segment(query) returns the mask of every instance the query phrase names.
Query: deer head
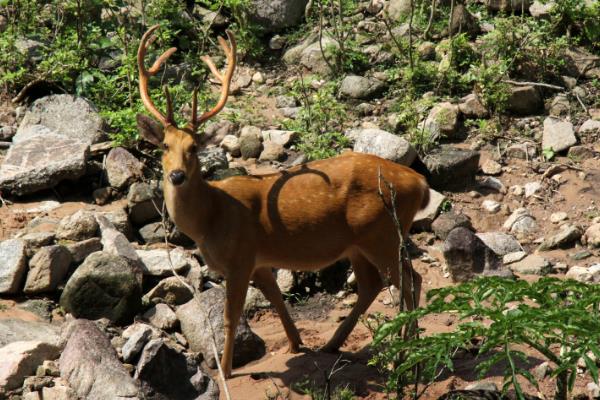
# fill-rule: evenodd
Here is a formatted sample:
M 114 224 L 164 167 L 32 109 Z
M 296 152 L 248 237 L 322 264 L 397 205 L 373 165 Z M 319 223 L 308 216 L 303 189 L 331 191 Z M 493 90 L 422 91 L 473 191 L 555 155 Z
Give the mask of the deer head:
M 231 32 L 227 31 L 229 43 L 222 37 L 217 38 L 227 58 L 227 71 L 223 74 L 219 71 L 210 57 L 206 56 L 200 57 L 212 73 L 220 82 L 222 86 L 220 97 L 217 103 L 211 110 L 204 112 L 201 116 L 197 117 L 197 92 L 195 88 L 192 95 L 192 113 L 190 122 L 182 129 L 177 126 L 173 113 L 173 105 L 168 86 L 164 85 L 164 92 L 167 103 L 167 111 L 165 116 L 154 104 L 150 96 L 148 88 L 149 78 L 157 74 L 163 64 L 177 49 L 172 47 L 159 56 L 150 69 L 145 69 L 144 60 L 148 47 L 156 40 L 154 33 L 161 25 L 154 25 L 148 29 L 141 39 L 137 54 L 137 61 L 139 72 L 139 88 L 142 101 L 147 110 L 153 115 L 156 120 L 141 114 L 137 114 L 137 123 L 140 135 L 149 142 L 163 149 L 162 162 L 165 179 L 175 186 L 183 185 L 192 178 L 196 177 L 199 171 L 198 161 L 196 155 L 198 148 L 198 138 L 197 131 L 199 126 L 222 110 L 228 99 L 230 83 L 234 72 L 236 61 L 236 44 L 235 39 Z

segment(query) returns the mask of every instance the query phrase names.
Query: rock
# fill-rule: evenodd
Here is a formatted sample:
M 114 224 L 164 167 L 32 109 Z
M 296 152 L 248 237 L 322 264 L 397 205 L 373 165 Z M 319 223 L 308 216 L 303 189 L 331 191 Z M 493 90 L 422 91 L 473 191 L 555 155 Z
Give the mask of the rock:
M 481 167 L 482 172 L 487 175 L 499 175 L 502 171 L 502 166 L 497 162 L 491 159 L 489 159 L 484 162 L 483 163 Z
M 357 133 L 353 151 L 358 152 L 371 154 L 393 161 L 400 164 L 409 166 L 416 159 L 417 153 L 410 143 L 405 139 L 382 130 L 378 129 L 362 129 Z
M 262 133 L 262 137 L 264 142 L 272 142 L 280 145 L 285 147 L 293 143 L 296 138 L 298 137 L 298 133 L 294 131 L 276 130 L 263 130 Z
M 169 252 L 165 249 L 140 250 L 136 250 L 137 255 L 141 261 L 144 275 L 155 276 L 168 276 L 172 275 L 172 268 L 178 273 L 184 273 L 191 268 L 200 268 L 199 264 L 194 257 L 181 248 L 175 248 Z M 169 256 L 171 261 L 169 263 Z
M 252 76 L 252 82 L 259 84 L 261 84 L 265 82 L 265 78 L 263 73 L 259 71 L 256 71 Z
M 327 36 L 323 36 L 320 45 L 318 40 L 302 49 L 300 56 L 300 64 L 309 69 L 313 72 L 319 74 L 326 75 L 331 73 L 329 66 L 323 57 L 323 52 L 327 55 L 330 63 L 334 60 L 331 55 L 332 50 L 339 48 L 339 44 L 334 40 Z
M 144 347 L 144 346 L 150 338 L 153 332 L 153 330 L 148 326 L 144 324 L 137 324 L 138 328 L 133 331 L 123 346 L 121 350 L 122 357 L 124 361 L 128 363 L 132 363 L 137 357 Z
M 95 107 L 86 99 L 65 94 L 47 96 L 36 100 L 26 113 L 12 142 L 18 143 L 32 137 L 30 127 L 38 125 L 46 128 L 45 133 L 39 130 L 42 137 L 38 138 L 40 143 L 49 143 L 44 140 L 51 132 L 88 145 L 102 141 L 105 136 L 103 132 L 103 121 Z M 59 149 L 64 153 L 71 151 L 67 149 Z M 47 149 L 48 154 L 53 153 L 52 149 Z
M 275 32 L 298 25 L 302 20 L 304 16 L 305 10 L 308 0 L 253 0 L 248 5 L 248 16 L 250 20 L 258 24 L 266 33 Z
M 459 3 L 454 6 L 451 21 L 450 31 L 452 35 L 459 33 L 466 33 L 472 36 L 476 35 L 480 30 L 477 19 L 471 14 L 463 4 Z
M 385 87 L 384 83 L 374 78 L 362 77 L 363 76 L 347 75 L 342 81 L 340 87 L 340 95 L 354 99 L 363 99 L 368 100 L 379 96 L 384 91 Z
M 411 4 L 410 0 L 390 0 L 385 9 L 385 11 L 392 20 L 400 20 L 401 18 L 410 14 Z
M 23 236 L 18 235 L 18 238 L 22 240 L 26 243 L 26 246 L 29 250 L 38 248 L 49 245 L 53 243 L 56 237 L 55 233 L 49 232 L 32 232 L 24 234 Z
M 537 224 L 535 220 L 528 210 L 524 208 L 518 208 L 508 218 L 503 225 L 503 228 L 513 233 L 525 234 L 529 234 L 534 233 L 537 229 Z
M 211 179 L 213 175 L 219 171 L 227 169 L 229 165 L 227 157 L 225 150 L 219 147 L 214 147 L 212 148 L 205 149 L 198 152 L 198 158 L 200 166 L 200 169 L 205 179 Z
M 429 172 L 428 181 L 431 187 L 437 190 L 442 190 L 463 189 L 473 181 L 478 169 L 480 156 L 479 152 L 468 150 L 459 149 L 449 145 L 443 145 L 438 149 L 434 150 L 424 157 L 424 162 Z
M 437 237 L 442 240 L 446 240 L 450 232 L 454 229 L 458 227 L 466 228 L 472 230 L 472 226 L 470 218 L 466 215 L 461 213 L 455 213 L 454 211 L 450 211 L 441 214 L 433 223 L 431 227 L 436 236 Z
M 130 239 L 134 238 L 133 237 L 133 230 L 129 220 L 128 214 L 124 208 L 119 208 L 115 210 L 108 212 L 96 212 L 95 215 L 104 217 L 112 224 L 115 229 Z
M 576 280 L 580 282 L 584 282 L 589 283 L 594 282 L 594 278 L 588 268 L 577 266 L 573 266 L 566 272 L 565 277 L 567 279 L 572 279 Z
M 295 279 L 294 274 L 292 271 L 285 269 L 278 269 L 276 272 L 276 280 L 281 292 L 286 293 L 290 292 L 293 288 L 295 284 Z
M 139 230 L 139 234 L 141 237 L 144 243 L 148 245 L 158 243 L 165 243 L 165 236 L 168 236 L 164 229 L 162 222 L 156 222 L 144 226 Z
M 494 190 L 500 193 L 506 194 L 507 190 L 503 183 L 497 178 L 489 176 L 486 176 L 481 179 L 478 181 L 480 187 Z
M 176 314 L 180 322 L 182 332 L 188 341 L 191 350 L 201 352 L 210 367 L 213 368 L 217 365 L 212 352 L 212 333 L 207 324 L 211 324 L 214 331 L 217 344 L 217 349 L 220 357 L 223 350 L 224 338 L 223 316 L 225 300 L 225 291 L 221 288 L 212 288 L 199 294 L 201 306 L 194 299 L 178 308 Z M 252 332 L 245 318 L 242 317 L 238 326 L 235 337 L 233 363 L 234 367 L 241 366 L 248 362 L 262 357 L 265 353 L 265 342 Z M 207 314 L 210 319 L 206 320 Z
M 296 100 L 293 96 L 292 96 L 281 95 L 277 96 L 275 100 L 276 106 L 278 108 L 285 108 L 296 107 L 298 104 Z
M 571 76 L 590 79 L 596 79 L 600 78 L 600 56 L 588 52 L 585 48 L 579 47 L 568 47 L 566 50 L 566 65 L 570 72 Z
M 142 267 L 142 263 L 138 255 L 123 233 L 118 231 L 112 223 L 105 217 L 97 213 L 96 218 L 99 224 L 101 233 L 101 242 L 103 247 L 103 251 L 106 253 L 125 258 L 131 265 L 141 269 Z
M 159 211 L 162 207 L 162 197 L 159 192 L 159 188 L 155 185 L 151 185 L 147 183 L 138 182 L 131 184 L 127 197 L 129 214 L 132 222 L 137 225 L 141 225 L 161 217 Z
M 502 262 L 496 254 L 490 249 L 469 229 L 462 227 L 457 227 L 450 232 L 445 240 L 443 247 L 443 252 L 444 258 L 453 282 L 465 282 L 471 280 L 477 275 L 482 274 L 488 276 L 502 276 L 507 277 L 511 276 L 510 272 L 502 268 Z
M 44 322 L 28 321 L 16 319 L 0 319 L 0 348 L 14 342 L 21 341 L 39 341 L 56 346 L 61 346 L 60 327 Z
M 565 116 L 569 116 L 571 108 L 570 103 L 566 95 L 560 94 L 554 97 L 551 103 L 549 111 L 549 115 L 556 117 Z
M 139 385 L 129 374 L 125 368 L 119 361 L 116 353 L 108 339 L 93 322 L 86 320 L 75 320 L 67 328 L 68 338 L 65 348 L 60 357 L 60 369 L 61 377 L 65 378 L 80 397 L 91 400 L 112 399 L 141 399 Z
M 519 242 L 511 235 L 505 233 L 499 232 L 487 232 L 483 233 L 477 233 L 478 238 L 482 240 L 485 245 L 491 249 L 499 256 L 504 256 L 510 253 L 518 252 L 523 250 L 523 249 Z
M 259 161 L 264 162 L 281 161 L 285 156 L 285 151 L 284 147 L 280 144 L 274 142 L 268 141 L 263 142 L 263 149 L 259 157 Z
M 42 52 L 43 48 L 45 47 L 43 43 L 38 41 L 22 37 L 17 37 L 14 43 L 15 47 L 19 53 L 26 57 L 26 63 L 30 66 L 35 65 L 41 61 L 43 57 Z
M 586 391 L 588 396 L 592 399 L 596 399 L 600 398 L 600 386 L 597 384 L 593 382 L 589 382 L 586 386 Z
M 239 140 L 241 156 L 245 159 L 252 158 L 258 158 L 262 149 L 261 136 L 261 132 L 259 128 L 252 126 L 244 126 L 241 131 Z
M 77 400 L 79 399 L 75 391 L 71 388 L 67 386 L 57 385 L 51 387 L 46 387 L 42 388 L 42 396 L 40 400 Z
M 88 154 L 88 145 L 72 138 L 54 133 L 35 137 L 15 143 L 11 146 L 0 168 L 0 188 L 19 196 L 36 192 L 40 190 L 54 187 L 63 180 L 75 180 L 83 176 L 86 170 L 86 162 Z
M 24 292 L 28 294 L 33 294 L 51 291 L 57 288 L 66 276 L 72 259 L 70 252 L 64 246 L 56 245 L 41 248 L 33 257 L 29 263 L 29 270 L 24 288 Z
M 141 278 L 140 272 L 125 259 L 105 252 L 97 252 L 90 255 L 69 279 L 60 298 L 60 304 L 66 311 L 71 313 L 77 318 L 86 318 L 90 319 L 107 318 L 111 321 L 118 324 L 129 322 L 140 308 L 142 295 Z
M 16 127 L 12 126 L 1 126 L 0 129 L 0 141 L 11 141 L 11 140 L 16 133 Z
M 541 18 L 539 19 L 549 18 L 552 10 L 556 4 L 554 1 L 541 2 L 537 0 L 534 0 L 529 9 L 530 14 L 535 18 Z
M 36 370 L 36 376 L 41 377 L 39 376 L 44 376 L 59 377 L 60 375 L 60 371 L 58 366 L 56 362 L 51 360 L 45 360 Z
M 180 353 L 162 339 L 153 339 L 145 346 L 136 367 L 135 378 L 142 381 L 145 391 L 156 396 L 150 398 L 171 399 L 203 399 L 218 400 L 219 396 L 218 386 L 211 378 L 200 371 L 197 366 L 190 364 L 184 355 Z
M 550 272 L 551 268 L 551 264 L 544 258 L 534 254 L 529 255 L 520 261 L 510 264 L 509 266 L 512 271 L 519 274 L 538 275 L 544 275 Z
M 542 149 L 551 149 L 556 152 L 560 152 L 566 150 L 577 143 L 577 139 L 574 134 L 572 123 L 555 119 L 551 117 L 549 117 L 544 120 L 544 128 L 542 140 Z
M 13 294 L 18 292 L 21 286 L 25 271 L 27 266 L 26 243 L 20 239 L 8 239 L 0 242 L 0 294 Z
M 97 236 L 99 226 L 93 213 L 84 210 L 80 210 L 75 213 L 62 219 L 59 224 L 56 233 L 57 239 L 62 240 L 82 241 Z
M 269 48 L 272 50 L 279 50 L 283 49 L 287 42 L 287 38 L 283 36 L 276 34 L 269 40 Z
M 496 384 L 492 382 L 481 381 L 466 386 L 464 390 L 473 390 L 480 391 L 478 390 L 493 391 L 498 391 L 498 388 Z
M 222 148 L 229 153 L 234 157 L 238 157 L 241 155 L 239 139 L 234 135 L 226 135 L 223 139 L 220 144 L 221 149 Z
M 553 223 L 558 223 L 568 219 L 568 214 L 565 212 L 554 212 L 556 213 L 552 213 L 550 217 L 550 221 Z
M 109 152 L 106 158 L 105 165 L 108 181 L 111 186 L 117 189 L 122 189 L 128 186 L 135 181 L 142 178 L 144 166 L 138 159 L 122 147 L 116 147 Z
M 458 106 L 447 102 L 443 102 L 433 107 L 430 112 L 424 123 L 424 128 L 429 132 L 432 139 L 437 140 L 444 138 L 455 138 L 458 132 L 459 124 L 460 111 Z
M 175 312 L 173 312 L 169 306 L 161 303 L 153 307 L 143 314 L 143 318 L 151 324 L 157 328 L 162 330 L 169 331 L 173 330 L 176 326 L 178 322 Z
M 489 200 L 484 200 L 482 203 L 482 208 L 488 212 L 493 214 L 499 212 L 501 209 L 501 204 L 498 202 L 494 200 L 488 199 Z
M 582 237 L 582 242 L 589 247 L 596 248 L 600 248 L 600 223 L 596 223 L 588 227 Z
M 530 0 L 485 0 L 485 4 L 487 5 L 488 9 L 492 11 L 515 12 L 519 12 L 522 10 L 527 10 L 530 5 Z
M 514 114 L 522 116 L 535 115 L 543 110 L 543 101 L 535 87 L 531 86 L 515 86 L 510 88 L 510 95 L 507 101 L 507 110 Z
M 429 191 L 430 200 L 426 208 L 418 211 L 413 220 L 412 229 L 419 230 L 428 231 L 432 229 L 432 224 L 438 215 L 442 205 L 446 199 L 444 195 L 430 188 Z
M 300 63 L 302 52 L 312 44 L 318 39 L 318 34 L 313 32 L 308 35 L 302 42 L 294 46 L 287 49 L 283 55 L 282 59 L 286 64 L 290 65 L 294 65 Z
M 458 106 L 460 111 L 465 117 L 479 119 L 484 118 L 488 116 L 488 112 L 486 108 L 475 94 L 469 94 L 461 99 L 461 104 L 460 102 Z
M 585 134 L 597 132 L 600 132 L 600 121 L 595 120 L 591 119 L 588 119 L 579 127 L 578 132 L 580 134 Z
M 567 157 L 575 161 L 580 161 L 590 159 L 594 157 L 594 151 L 588 147 L 583 145 L 576 145 L 569 148 L 567 155 Z
M 534 158 L 537 154 L 536 145 L 532 143 L 523 142 L 525 143 L 521 143 L 510 145 L 506 150 L 506 156 L 510 158 L 515 158 L 519 159 L 530 160 Z
M 163 302 L 170 305 L 181 305 L 191 300 L 193 296 L 189 289 L 176 277 L 168 277 L 162 280 L 142 298 L 144 303 L 155 302 L 153 303 Z
M 543 251 L 559 248 L 569 247 L 576 241 L 580 239 L 582 235 L 582 231 L 577 227 L 569 224 L 564 224 L 566 225 L 562 225 L 558 233 L 544 240 L 539 249 Z
M 234 134 L 237 128 L 237 125 L 226 119 L 223 119 L 207 124 L 204 130 L 204 134 L 201 139 L 200 143 L 205 146 L 210 145 L 218 146 L 225 136 Z M 246 86 L 250 84 L 250 77 L 248 76 L 248 80 Z M 238 87 L 240 83 L 238 77 L 237 81 Z M 209 148 L 204 150 L 210 150 Z M 247 75 L 242 75 L 245 77 Z
M 26 376 L 34 375 L 37 368 L 44 360 L 56 358 L 59 354 L 59 348 L 54 345 L 40 341 L 17 341 L 0 348 L 0 378 L 0 395 L 2 395 L 2 390 L 7 391 L 21 387 Z
M 269 308 L 271 304 L 264 296 L 262 292 L 258 289 L 252 286 L 249 286 L 247 292 L 244 307 L 244 315 L 250 315 L 254 314 L 257 310 Z
M 503 256 L 503 261 L 504 265 L 513 263 L 519 261 L 523 259 L 528 255 L 525 251 L 515 251 L 517 252 L 512 252 L 507 254 Z

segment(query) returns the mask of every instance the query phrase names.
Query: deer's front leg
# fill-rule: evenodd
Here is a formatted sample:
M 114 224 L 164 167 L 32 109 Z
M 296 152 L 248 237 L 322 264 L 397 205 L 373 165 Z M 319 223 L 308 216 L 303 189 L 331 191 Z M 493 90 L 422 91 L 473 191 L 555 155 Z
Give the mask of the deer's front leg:
M 224 322 L 225 340 L 221 363 L 221 367 L 226 379 L 231 377 L 235 335 L 241 316 L 249 284 L 249 278 L 250 274 L 244 274 L 238 269 L 235 274 L 231 274 L 226 277 L 226 300 L 224 316 Z

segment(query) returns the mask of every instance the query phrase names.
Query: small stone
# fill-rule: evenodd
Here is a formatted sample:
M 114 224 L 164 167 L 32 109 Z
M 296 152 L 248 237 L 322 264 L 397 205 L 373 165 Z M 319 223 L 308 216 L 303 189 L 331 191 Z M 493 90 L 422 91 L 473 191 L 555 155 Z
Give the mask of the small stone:
M 178 247 L 172 250 L 163 249 L 141 250 L 137 250 L 135 251 L 141 262 L 144 275 L 155 276 L 169 276 L 173 274 L 172 272 L 173 268 L 177 273 L 182 273 L 192 268 L 199 268 L 200 266 L 194 257 L 181 248 Z
M 281 292 L 286 293 L 290 292 L 293 288 L 295 284 L 295 277 L 293 272 L 289 270 L 285 269 L 278 269 L 276 273 L 276 280 Z
M 100 238 L 95 237 L 95 238 L 88 239 L 83 241 L 67 244 L 66 247 L 72 257 L 72 261 L 76 263 L 80 263 L 92 253 L 98 251 L 102 250 L 102 244 Z
M 560 152 L 566 150 L 570 147 L 577 144 L 577 138 L 575 137 L 572 123 L 566 121 L 562 121 L 551 117 L 549 117 L 544 120 L 544 128 L 542 142 L 542 149 L 551 149 L 555 152 Z
M 27 267 L 26 243 L 20 239 L 11 239 L 0 242 L 0 259 L 2 263 L 0 270 L 0 294 L 13 294 L 18 292 Z
M 548 376 L 551 371 L 550 366 L 548 362 L 543 362 L 537 366 L 533 369 L 532 373 L 538 382 L 543 380 Z
M 259 157 L 259 161 L 266 162 L 279 161 L 283 159 L 286 153 L 284 147 L 280 144 L 274 142 L 268 141 L 263 142 L 263 149 Z
M 266 130 L 262 132 L 262 137 L 264 142 L 271 142 L 276 143 L 284 147 L 289 145 L 298 137 L 298 133 L 294 131 L 276 130 Z
M 587 229 L 582 237 L 582 243 L 586 244 L 588 247 L 595 248 L 600 248 L 600 223 L 594 223 Z
M 527 252 L 523 251 L 518 251 L 510 253 L 504 255 L 503 258 L 503 263 L 505 264 L 509 264 L 520 261 L 526 257 L 527 256 Z
M 298 104 L 295 98 L 292 96 L 278 95 L 275 100 L 277 109 L 278 108 L 287 108 L 296 107 Z
M 241 155 L 239 139 L 234 135 L 226 135 L 221 142 L 220 145 L 223 149 L 229 153 L 234 157 L 238 157 Z
M 600 121 L 599 121 L 592 119 L 588 119 L 579 127 L 578 132 L 580 134 L 589 134 L 600 131 Z
M 82 241 L 97 236 L 98 230 L 98 224 L 93 213 L 84 210 L 80 210 L 75 213 L 62 219 L 59 224 L 56 233 L 57 239 L 62 240 Z
M 501 208 L 501 204 L 495 200 L 491 200 L 487 199 L 489 200 L 484 200 L 482 204 L 483 209 L 490 213 L 495 213 L 499 212 Z
M 137 324 L 138 328 L 129 336 L 126 342 L 123 346 L 121 352 L 123 360 L 124 361 L 129 363 L 135 360 L 136 356 L 140 353 L 146 343 L 150 338 L 152 334 L 152 329 L 148 326 L 144 324 Z
M 259 71 L 258 71 L 254 73 L 251 78 L 253 83 L 261 84 L 265 82 L 265 79 L 263 73 Z
M 497 162 L 493 160 L 489 159 L 482 164 L 481 168 L 483 173 L 487 175 L 497 175 L 501 173 L 502 171 L 502 166 Z
M 523 250 L 519 242 L 512 235 L 501 232 L 485 232 L 475 234 L 490 248 L 499 256 L 503 256 L 507 254 Z
M 460 213 L 456 213 L 453 211 L 440 214 L 431 225 L 431 228 L 435 234 L 439 239 L 444 240 L 448 237 L 449 233 L 456 228 L 461 227 L 472 229 L 472 224 L 470 219 L 467 215 Z
M 36 372 L 36 376 L 44 376 L 59 377 L 60 375 L 60 371 L 58 366 L 56 362 L 51 360 L 45 360 L 42 364 L 42 365 L 37 368 Z
M 108 181 L 113 188 L 121 189 L 142 178 L 144 166 L 138 159 L 122 147 L 116 147 L 111 150 L 106 157 L 106 161 L 105 162 Z
M 252 126 L 246 126 L 242 128 L 239 139 L 240 149 L 241 156 L 245 159 L 252 158 L 257 158 L 260 154 L 262 149 L 261 136 L 261 132 L 259 128 Z
M 527 234 L 531 234 L 537 230 L 537 224 L 535 220 L 528 210 L 524 208 L 519 208 L 514 211 L 505 222 L 503 225 L 503 228 L 513 233 Z
M 539 191 L 541 190 L 542 186 L 540 182 L 530 182 L 525 184 L 524 188 L 524 192 L 525 198 L 528 198 L 534 195 Z
M 377 79 L 358 76 L 348 75 L 342 81 L 340 87 L 340 94 L 343 96 L 355 99 L 370 99 L 379 96 L 385 88 L 385 84 Z
M 479 185 L 482 187 L 495 190 L 501 193 L 505 193 L 508 191 L 507 190 L 503 183 L 498 179 L 494 177 L 489 176 L 485 176 L 484 178 L 479 181 Z
M 129 188 L 127 199 L 129 214 L 132 222 L 137 225 L 141 225 L 147 223 L 160 217 L 159 211 L 163 204 L 157 185 L 153 185 L 143 182 L 134 182 Z
M 499 391 L 497 386 L 495 383 L 491 382 L 484 381 L 480 381 L 466 386 L 464 390 L 470 390 L 477 391 L 481 390 L 486 391 L 498 392 Z
M 544 258 L 534 254 L 532 254 L 517 262 L 508 265 L 513 272 L 521 274 L 538 275 L 544 275 L 550 272 L 551 264 Z
M 550 217 L 550 221 L 555 224 L 563 221 L 568 219 L 568 214 L 565 212 L 554 212 L 556 213 L 552 213 Z
M 454 138 L 456 135 L 460 126 L 460 111 L 458 106 L 448 102 L 444 102 L 433 107 L 424 123 L 423 127 L 428 131 L 434 140 L 444 138 Z
M 582 231 L 577 226 L 566 224 L 561 226 L 560 231 L 554 235 L 548 238 L 544 241 L 540 247 L 540 250 L 544 251 L 558 248 L 562 248 L 570 246 L 582 236 Z
M 469 118 L 485 118 L 489 114 L 486 108 L 475 94 L 469 94 L 461 99 L 461 103 L 458 105 L 460 110 L 462 114 Z
M 49 246 L 41 248 L 32 258 L 29 263 L 29 270 L 24 288 L 24 292 L 28 294 L 34 294 L 51 291 L 57 288 L 63 281 L 67 274 L 72 258 L 70 252 L 63 246 L 57 245 L 55 246 Z
M 543 101 L 538 91 L 532 86 L 516 86 L 510 88 L 511 92 L 507 102 L 507 108 L 511 113 L 522 116 L 536 114 L 543 110 Z
M 593 382 L 589 382 L 586 386 L 586 391 L 588 395 L 591 399 L 596 399 L 600 398 L 600 386 L 597 384 Z
M 416 151 L 410 143 L 405 139 L 383 130 L 370 128 L 364 129 L 357 132 L 353 151 L 364 153 L 371 154 L 405 165 L 411 165 L 417 156 Z
M 189 289 L 180 281 L 178 277 L 172 276 L 161 280 L 160 282 L 143 297 L 143 302 L 146 303 L 155 302 L 153 303 L 163 302 L 170 305 L 181 305 L 191 300 L 193 296 Z M 202 286 L 200 283 L 198 286 Z
M 178 322 L 178 320 L 175 314 L 169 306 L 161 303 L 150 309 L 145 313 L 144 312 L 143 318 L 158 329 L 169 331 L 174 329 Z
M 53 359 L 58 356 L 59 350 L 57 346 L 39 341 L 17 341 L 0 348 L 0 360 L 3 360 L 0 364 L 0 388 L 6 390 L 10 390 L 18 388 L 22 386 L 25 377 L 34 375 L 37 367 L 46 359 Z

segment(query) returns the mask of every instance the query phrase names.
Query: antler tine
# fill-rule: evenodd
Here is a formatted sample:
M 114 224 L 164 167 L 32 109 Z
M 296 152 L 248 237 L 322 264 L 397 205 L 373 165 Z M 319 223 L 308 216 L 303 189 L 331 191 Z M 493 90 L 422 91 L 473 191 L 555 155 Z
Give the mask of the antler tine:
M 226 103 L 229 95 L 229 89 L 232 77 L 235 69 L 236 61 L 236 43 L 234 35 L 230 31 L 226 31 L 229 43 L 222 37 L 218 38 L 219 43 L 227 57 L 227 69 L 224 75 L 218 70 L 209 56 L 204 56 L 200 58 L 208 67 L 213 75 L 219 80 L 222 85 L 220 97 L 215 107 L 204 113 L 197 119 L 196 119 L 194 115 L 192 120 L 188 126 L 195 130 L 199 125 L 212 117 L 222 110 Z M 195 107 L 193 107 L 193 112 L 195 115 Z
M 189 125 L 190 129 L 191 128 L 192 132 L 196 132 L 198 126 L 197 123 L 197 87 L 194 87 L 192 97 L 192 110 L 191 121 Z
M 148 47 L 153 43 L 156 38 L 153 34 L 161 25 L 157 24 L 148 29 L 141 39 L 137 54 L 137 61 L 139 73 L 139 88 L 142 101 L 147 110 L 165 126 L 170 125 L 174 125 L 174 121 L 170 96 L 168 95 L 167 100 L 168 112 L 166 116 L 157 109 L 150 97 L 148 90 L 149 77 L 156 75 L 159 71 L 161 66 L 177 49 L 172 47 L 166 51 L 155 61 L 150 69 L 145 69 L 144 60 Z M 168 89 L 164 91 L 168 94 Z

